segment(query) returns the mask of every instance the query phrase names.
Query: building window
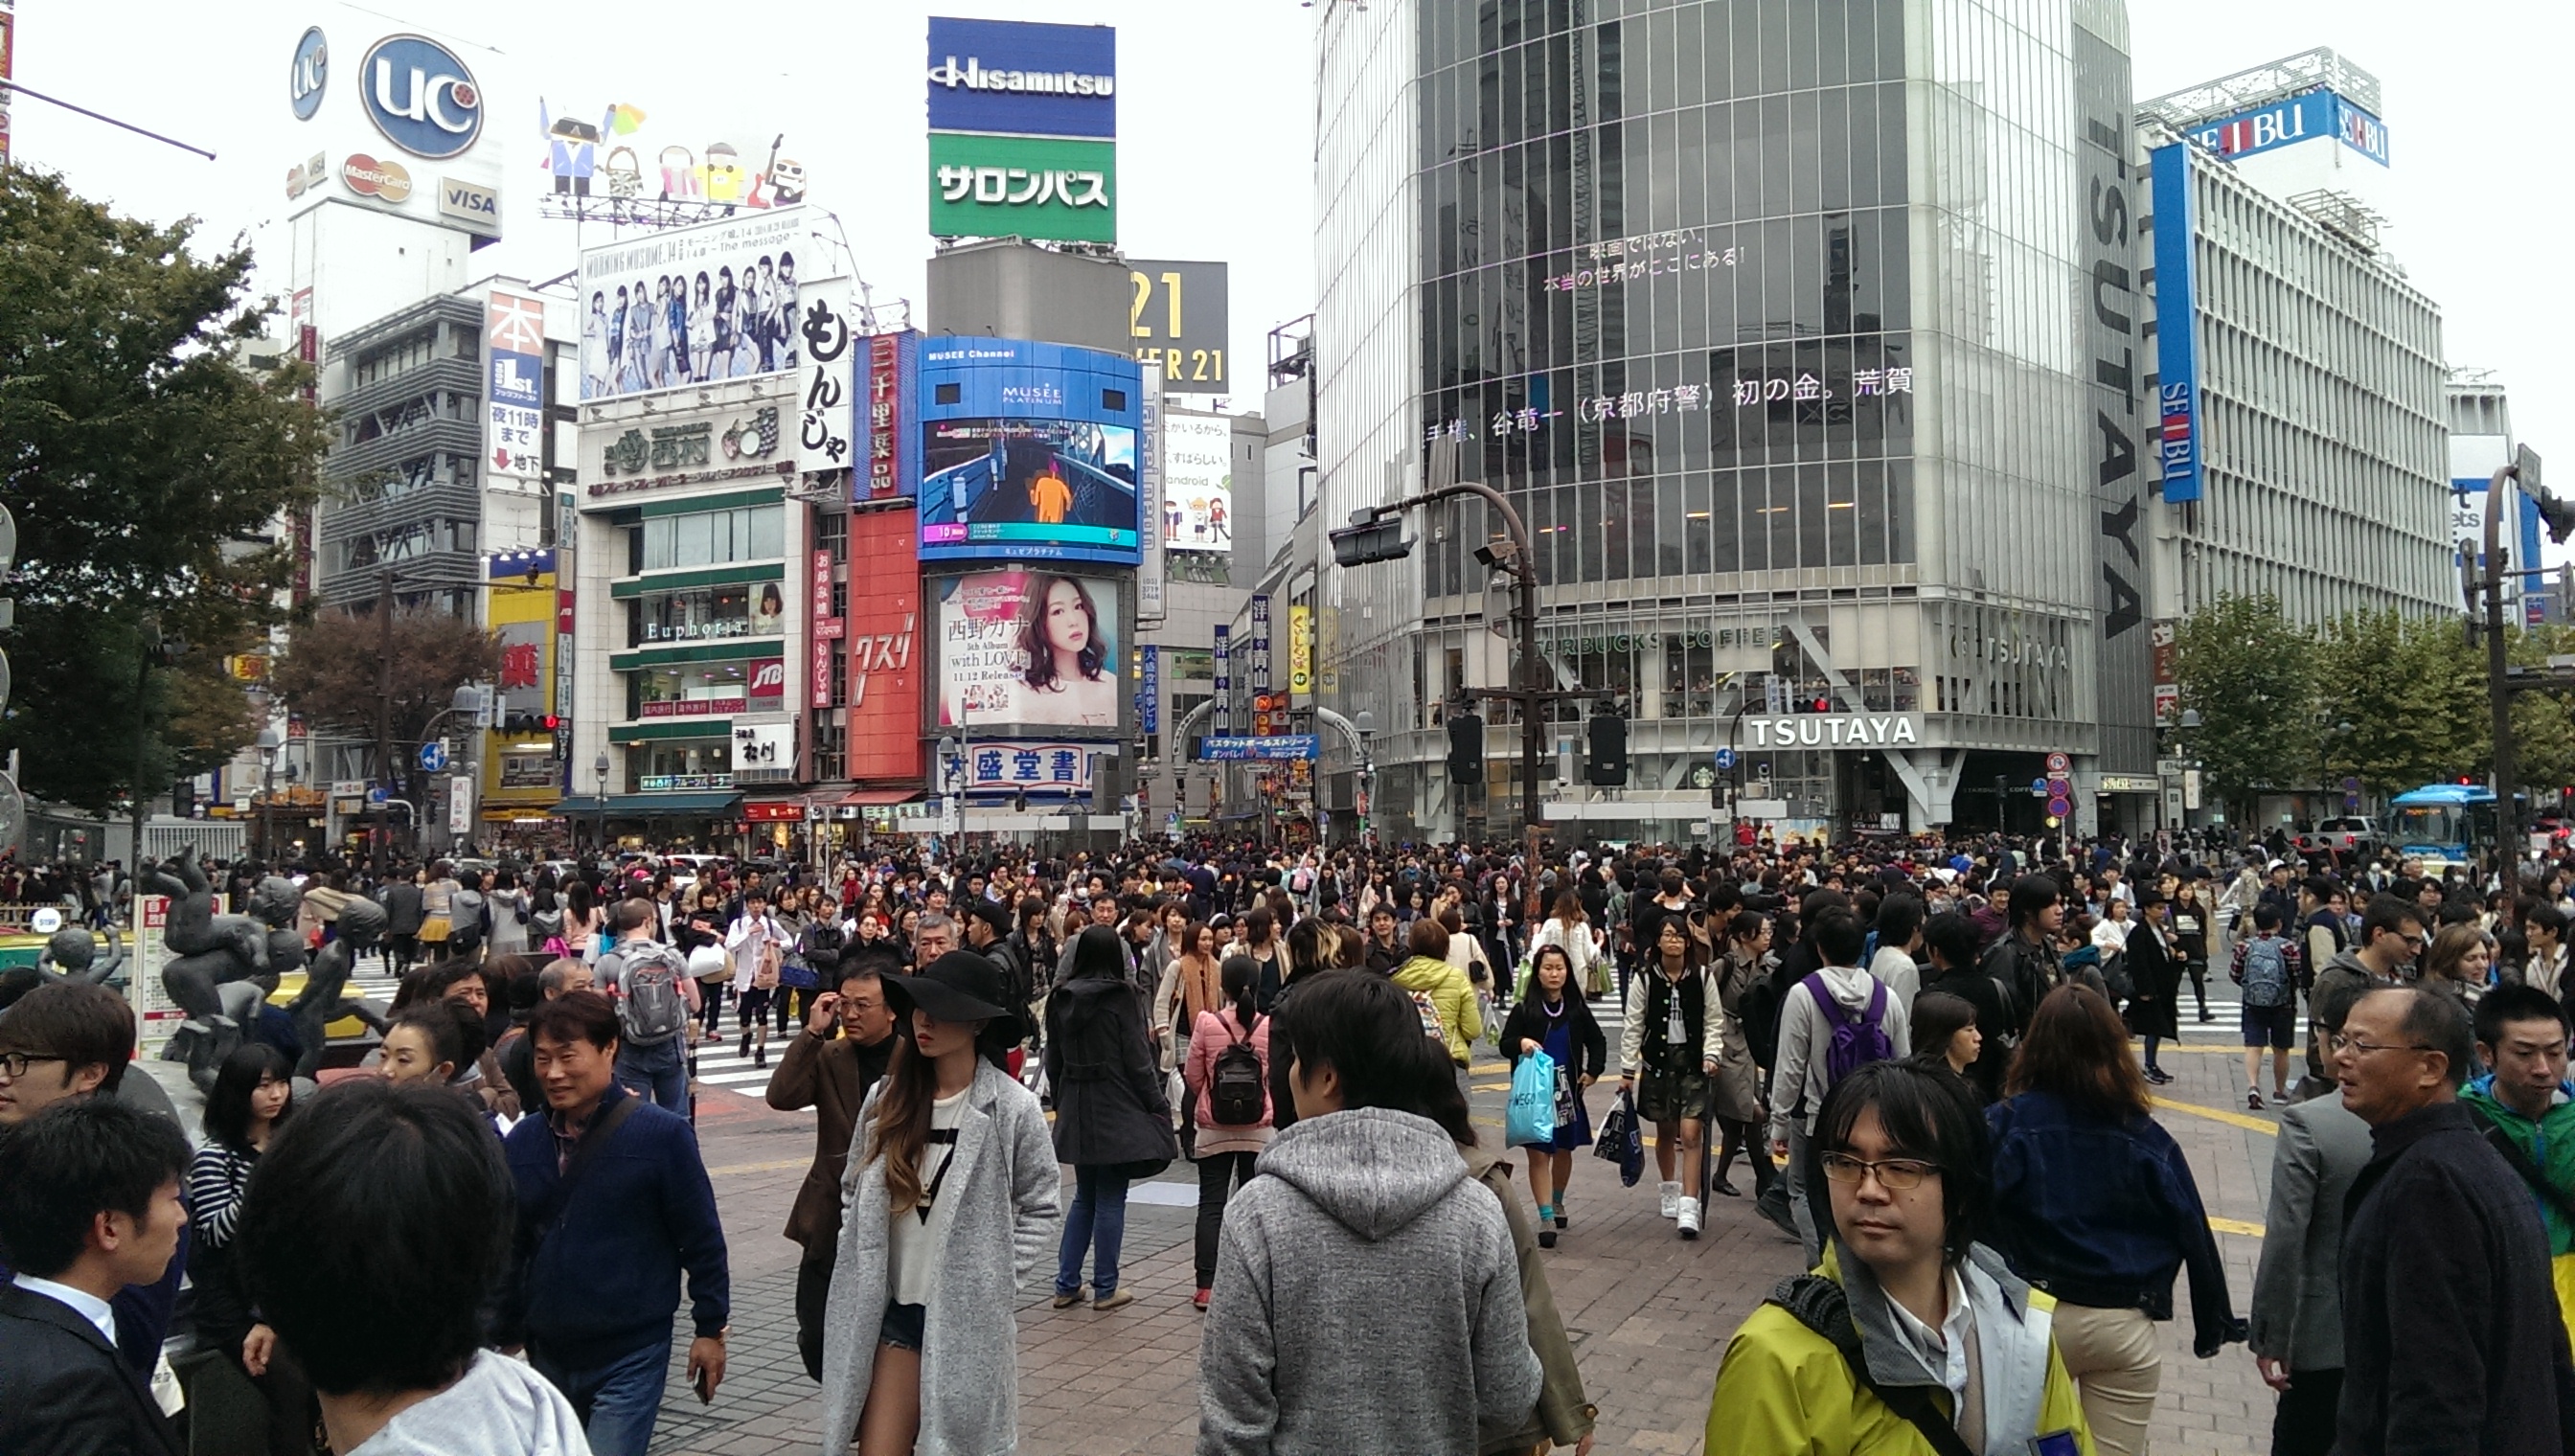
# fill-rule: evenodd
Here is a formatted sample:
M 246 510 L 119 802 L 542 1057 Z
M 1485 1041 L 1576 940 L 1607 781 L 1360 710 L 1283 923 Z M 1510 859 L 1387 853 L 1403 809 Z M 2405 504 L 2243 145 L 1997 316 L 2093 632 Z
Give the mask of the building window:
M 641 569 L 646 571 L 781 559 L 783 555 L 784 509 L 778 505 L 765 506 L 652 518 L 643 523 Z
M 817 711 L 812 715 L 811 739 L 814 745 L 813 771 L 816 780 L 827 781 L 847 778 L 847 742 L 846 731 L 839 714 L 831 711 Z M 836 657 L 836 662 L 846 660 Z
M 817 511 L 814 536 L 818 548 L 829 552 L 832 563 L 837 566 L 846 565 L 848 561 L 849 519 L 847 513 L 834 511 Z

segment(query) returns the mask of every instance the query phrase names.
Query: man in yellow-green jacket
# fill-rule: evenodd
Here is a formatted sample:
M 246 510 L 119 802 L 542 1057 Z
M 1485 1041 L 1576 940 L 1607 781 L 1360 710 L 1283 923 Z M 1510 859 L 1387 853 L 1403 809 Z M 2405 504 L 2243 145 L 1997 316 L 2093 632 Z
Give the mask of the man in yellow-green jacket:
M 1984 1118 L 1966 1084 L 1944 1068 L 1892 1061 L 1868 1064 L 1833 1085 L 1818 1112 L 1809 1176 L 1829 1193 L 1831 1226 L 1817 1271 L 1785 1282 L 1733 1335 L 1719 1369 L 1706 1430 L 1706 1449 L 1732 1456 L 2095 1456 L 2078 1397 L 2051 1335 L 2054 1300 L 2013 1276 L 2000 1256 L 1972 1240 L 1989 1204 Z
M 2476 1004 L 2473 1018 L 2479 1056 L 2493 1070 L 2468 1082 L 2458 1097 L 2477 1119 L 2481 1130 L 2529 1189 L 2548 1238 L 2552 1279 L 2562 1319 L 2575 1339 L 2575 1086 L 2567 1083 L 2569 1018 L 2558 998 L 2534 986 L 2507 984 L 2490 989 Z
M 1412 923 L 1405 940 L 1410 957 L 1394 968 L 1390 977 L 1403 990 L 1426 994 L 1437 1011 L 1449 1055 L 1462 1074 L 1470 1063 L 1472 1043 L 1484 1033 L 1480 1009 L 1472 985 L 1464 973 L 1445 961 L 1449 933 L 1433 918 L 1425 915 Z

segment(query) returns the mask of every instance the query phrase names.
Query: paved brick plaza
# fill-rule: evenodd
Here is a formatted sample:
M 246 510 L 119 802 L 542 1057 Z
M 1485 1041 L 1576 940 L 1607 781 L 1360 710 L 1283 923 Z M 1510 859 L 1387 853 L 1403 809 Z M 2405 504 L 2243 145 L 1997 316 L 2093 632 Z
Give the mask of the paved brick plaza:
M 1655 1213 L 1652 1187 L 1621 1188 L 1608 1164 L 1583 1156 L 1576 1169 L 1571 1228 L 1548 1256 L 1553 1287 L 1601 1420 L 1596 1452 L 1699 1452 L 1716 1359 L 1733 1327 L 1796 1262 L 1796 1250 L 1750 1212 L 1749 1199 L 1712 1199 L 1709 1228 L 1695 1244 L 1682 1244 Z M 1047 1276 L 1025 1292 L 1020 1317 L 1022 1449 L 1034 1456 L 1180 1456 L 1194 1449 L 1199 1316 L 1190 1307 L 1195 1178 L 1182 1163 L 1131 1201 L 1125 1262 L 1138 1302 L 1110 1314 L 1046 1308 Z M 735 1310 L 728 1379 L 713 1405 L 701 1408 L 675 1372 L 654 1450 L 664 1456 L 765 1456 L 816 1449 L 818 1402 L 795 1352 L 792 1295 L 797 1248 L 779 1234 L 812 1146 L 810 1117 L 775 1112 L 744 1095 L 713 1091 L 701 1098 L 700 1128 L 733 1251 Z M 2226 1254 L 2239 1315 L 2248 1307 L 2273 1142 L 2267 1117 L 2241 1110 L 2240 1063 L 2229 1014 L 2217 1026 L 2185 1025 L 2191 1042 L 2168 1052 L 2165 1124 L 2187 1150 Z M 2190 1356 L 2186 1279 L 2166 1334 L 2164 1384 L 2151 1439 L 2158 1456 L 2248 1456 L 2268 1450 L 2271 1400 L 2240 1345 L 2204 1363 Z M 1479 1078 L 1476 1113 L 1498 1137 L 1501 1075 L 1499 1065 Z M 1594 1088 L 1594 1120 L 1607 1108 L 1607 1088 Z

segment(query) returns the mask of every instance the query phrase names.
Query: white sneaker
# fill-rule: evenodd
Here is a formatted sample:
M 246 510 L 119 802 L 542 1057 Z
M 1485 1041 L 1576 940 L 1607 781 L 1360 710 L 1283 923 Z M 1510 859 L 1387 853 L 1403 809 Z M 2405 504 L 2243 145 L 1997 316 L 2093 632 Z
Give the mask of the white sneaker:
M 1696 1198 L 1684 1198 L 1679 1201 L 1677 1216 L 1679 1237 L 1685 1240 L 1695 1240 L 1700 1228 L 1700 1208 Z
M 1668 1219 L 1676 1217 L 1683 1201 L 1681 1194 L 1681 1185 L 1677 1182 L 1667 1181 L 1659 1183 L 1660 1199 L 1660 1216 Z

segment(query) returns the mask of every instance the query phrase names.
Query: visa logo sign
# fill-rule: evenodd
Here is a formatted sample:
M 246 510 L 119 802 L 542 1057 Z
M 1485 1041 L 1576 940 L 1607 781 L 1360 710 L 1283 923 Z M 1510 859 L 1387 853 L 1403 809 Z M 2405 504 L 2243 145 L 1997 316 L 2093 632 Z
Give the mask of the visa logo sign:
M 439 187 L 439 211 L 444 216 L 457 219 L 466 225 L 466 230 L 489 236 L 498 236 L 500 196 L 498 190 L 451 178 L 442 178 Z
M 2309 140 L 2331 137 L 2384 166 L 2388 161 L 2388 137 L 2385 123 L 2335 92 L 2320 90 L 2206 124 L 2191 133 L 2192 140 L 2203 148 L 2229 159 L 2255 155 Z

